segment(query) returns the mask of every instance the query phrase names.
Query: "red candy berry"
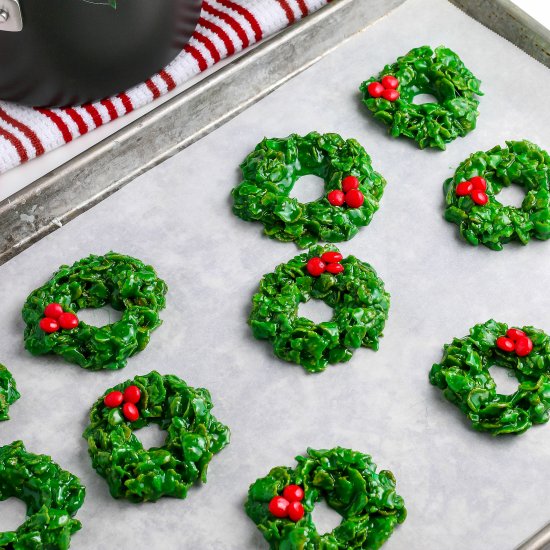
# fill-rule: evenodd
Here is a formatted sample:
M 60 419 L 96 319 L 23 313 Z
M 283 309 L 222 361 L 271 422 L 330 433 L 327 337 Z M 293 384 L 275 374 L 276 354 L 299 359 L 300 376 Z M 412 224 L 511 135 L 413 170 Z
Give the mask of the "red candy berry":
M 283 518 L 288 515 L 289 503 L 286 499 L 280 496 L 276 496 L 271 499 L 268 508 L 271 514 L 279 518 Z
M 344 203 L 345 199 L 345 195 L 343 191 L 339 190 L 333 190 L 328 193 L 327 198 L 330 204 L 334 206 L 342 206 Z
M 44 311 L 44 315 L 45 317 L 57 320 L 63 312 L 63 309 L 61 305 L 57 303 L 52 303 L 48 305 L 47 305 Z
M 79 320 L 78 320 L 77 316 L 72 313 L 65 312 L 60 315 L 58 319 L 58 322 L 61 328 L 68 330 L 76 328 L 79 324 Z
M 59 330 L 59 325 L 57 321 L 55 319 L 46 317 L 42 319 L 41 319 L 39 323 L 40 329 L 47 333 L 51 333 L 55 332 Z
M 524 337 L 526 336 L 525 332 L 515 328 L 511 328 L 506 332 L 506 336 L 511 339 L 515 341 L 519 339 L 520 337 Z
M 488 197 L 485 192 L 480 190 L 474 189 L 471 194 L 471 197 L 474 203 L 482 206 L 488 203 Z
M 485 179 L 479 176 L 474 176 L 468 181 L 470 181 L 472 185 L 474 190 L 482 191 L 485 192 L 487 188 L 487 184 Z
M 288 485 L 283 492 L 283 497 L 291 503 L 297 501 L 302 501 L 304 497 L 304 490 L 298 485 Z
M 343 258 L 342 254 L 338 253 L 340 252 L 328 251 L 330 252 L 326 252 L 321 256 L 321 260 L 326 263 L 331 263 L 340 262 Z
M 124 401 L 127 403 L 137 404 L 141 397 L 141 391 L 137 386 L 133 385 L 126 388 L 123 395 Z
M 122 410 L 124 417 L 131 422 L 133 422 L 139 419 L 139 412 L 136 406 L 132 403 L 124 403 Z
M 369 84 L 367 89 L 370 95 L 375 98 L 379 98 L 382 94 L 384 90 L 384 86 L 379 82 L 373 82 Z
M 392 102 L 397 100 L 400 96 L 400 92 L 394 89 L 384 89 L 384 90 L 381 95 L 383 98 L 387 100 Z
M 359 208 L 364 202 L 364 196 L 360 190 L 356 189 L 352 189 L 346 193 L 345 200 L 346 204 L 351 208 Z
M 526 336 L 521 336 L 523 337 L 519 337 L 515 343 L 515 349 L 517 356 L 523 357 L 529 355 L 533 349 L 533 343 L 530 338 Z
M 291 521 L 297 522 L 303 518 L 305 513 L 303 506 L 301 502 L 295 501 L 289 504 L 288 509 L 288 516 Z
M 113 391 L 105 396 L 104 401 L 105 406 L 109 408 L 115 408 L 121 405 L 123 401 L 123 396 L 122 392 L 118 391 Z
M 314 257 L 309 260 L 306 267 L 310 275 L 317 277 L 324 273 L 326 269 L 325 263 L 319 257 Z
M 346 193 L 352 189 L 356 189 L 358 188 L 360 183 L 358 178 L 355 176 L 350 176 L 352 175 L 345 177 L 342 181 L 342 188 L 345 194 Z
M 398 79 L 391 75 L 387 75 L 382 78 L 381 83 L 383 87 L 387 90 L 396 90 L 399 84 Z
M 515 350 L 516 345 L 512 339 L 505 337 L 499 337 L 496 341 L 496 343 L 497 347 L 503 351 L 507 352 L 511 352 Z
M 344 270 L 344 266 L 339 263 L 331 263 L 326 266 L 326 271 L 330 273 L 335 275 L 343 272 Z
M 473 189 L 473 185 L 471 181 L 463 181 L 458 184 L 456 188 L 455 192 L 457 196 L 465 196 L 469 195 L 472 191 Z

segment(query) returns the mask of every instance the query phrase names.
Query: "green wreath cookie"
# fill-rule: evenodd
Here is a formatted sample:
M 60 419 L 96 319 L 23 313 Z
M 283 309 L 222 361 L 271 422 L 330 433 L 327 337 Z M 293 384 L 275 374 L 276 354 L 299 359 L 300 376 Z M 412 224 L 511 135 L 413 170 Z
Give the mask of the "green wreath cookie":
M 475 246 L 482 244 L 493 250 L 502 250 L 503 245 L 511 241 L 518 241 L 526 245 L 531 238 L 546 240 L 550 238 L 550 157 L 548 153 L 528 141 L 508 141 L 505 147 L 497 146 L 486 152 L 477 152 L 473 154 L 458 167 L 453 178 L 448 179 L 444 185 L 446 206 L 445 219 L 458 225 L 461 234 L 467 242 Z M 520 208 L 504 205 L 498 201 L 497 196 L 502 189 L 513 184 L 520 185 L 527 193 Z
M 329 365 L 347 361 L 352 357 L 353 351 L 361 346 L 377 350 L 388 313 L 390 295 L 384 290 L 384 284 L 370 265 L 352 256 L 345 258 L 333 247 L 317 246 L 285 263 L 276 267 L 274 272 L 264 276 L 260 283 L 259 292 L 253 296 L 253 305 L 249 320 L 254 337 L 271 341 L 276 357 L 301 365 L 310 372 L 321 372 Z M 299 316 L 299 306 L 311 299 L 320 299 L 333 309 L 332 321 L 317 324 L 306 318 Z
M 496 435 L 524 432 L 534 424 L 546 423 L 549 419 L 550 401 L 550 337 L 541 330 L 532 327 L 510 328 L 505 324 L 490 320 L 470 328 L 470 335 L 463 338 L 455 338 L 452 343 L 444 346 L 444 354 L 440 363 L 433 365 L 430 374 L 430 382 L 444 391 L 444 396 L 466 414 L 476 430 L 490 432 Z M 518 380 L 518 389 L 511 395 L 498 394 L 489 370 L 493 366 L 503 367 Z
M 282 466 L 273 468 L 267 476 L 258 480 L 250 486 L 245 507 L 246 512 L 258 527 L 273 550 L 329 549 L 334 550 L 375 550 L 381 547 L 391 535 L 396 525 L 401 523 L 407 518 L 403 498 L 396 493 L 394 475 L 387 470 L 376 473 L 376 466 L 369 455 L 338 447 L 330 450 L 308 450 L 307 456 L 296 456 L 298 464 L 295 469 Z M 342 516 L 342 522 L 330 533 L 320 534 L 317 530 L 311 515 L 315 506 L 321 499 Z
M 379 206 L 386 182 L 383 177 L 372 168 L 370 157 L 362 146 L 354 139 L 345 140 L 337 134 L 321 134 L 313 132 L 305 136 L 293 135 L 282 139 L 272 138 L 263 140 L 241 165 L 243 180 L 232 192 L 234 214 L 246 221 L 260 221 L 264 226 L 264 233 L 271 238 L 283 241 L 295 241 L 299 247 L 304 248 L 320 241 L 337 242 L 348 240 L 357 234 L 360 227 L 368 225 Z M 301 203 L 289 195 L 300 177 L 306 175 L 317 175 L 325 181 L 325 192 L 323 197 L 308 203 Z
M 49 456 L 32 454 L 27 452 L 21 440 L 0 448 L 0 501 L 14 497 L 24 502 L 27 507 L 27 520 L 15 531 L 0 533 L 0 548 L 19 550 L 65 550 L 69 548 L 71 536 L 81 528 L 81 523 L 73 518 L 84 502 L 85 488 L 76 476 L 60 468 Z
M 20 398 L 20 394 L 17 389 L 15 380 L 7 368 L 0 364 L 0 421 L 4 421 L 9 420 L 8 410 L 10 406 Z
M 32 292 L 24 305 L 22 314 L 26 325 L 24 336 L 25 346 L 33 355 L 56 354 L 68 361 L 90 370 L 110 369 L 117 370 L 126 366 L 127 358 L 143 350 L 148 344 L 151 332 L 161 324 L 159 313 L 165 306 L 166 283 L 158 278 L 154 269 L 131 257 L 110 252 L 103 256 L 92 255 L 77 262 L 72 267 L 62 266 L 46 284 Z M 100 308 L 107 305 L 123 313 L 120 321 L 101 327 L 95 327 L 79 321 L 76 314 L 82 308 Z
M 93 405 L 90 415 L 90 423 L 83 435 L 87 440 L 93 467 L 108 483 L 111 495 L 115 498 L 125 498 L 132 502 L 155 501 L 164 496 L 184 499 L 190 487 L 197 481 L 206 482 L 207 469 L 212 457 L 229 443 L 229 428 L 217 421 L 210 411 L 214 407 L 207 389 L 189 387 L 184 381 L 173 375 L 163 376 L 154 371 L 144 376 L 138 376 L 111 389 Z M 165 443 L 161 448 L 145 449 L 135 433 L 140 429 L 154 423 L 167 432 Z
M 464 65 L 458 55 L 446 47 L 440 46 L 433 51 L 429 46 L 423 46 L 412 50 L 404 56 L 398 58 L 395 63 L 385 66 L 380 74 L 362 83 L 360 89 L 363 95 L 363 102 L 376 118 L 389 126 L 389 132 L 392 137 L 405 136 L 415 140 L 421 149 L 432 147 L 445 150 L 447 144 L 475 129 L 479 102 L 475 97 L 482 95 L 479 88 L 481 83 Z M 437 103 L 414 104 L 413 99 L 420 94 L 431 94 L 437 98 Z

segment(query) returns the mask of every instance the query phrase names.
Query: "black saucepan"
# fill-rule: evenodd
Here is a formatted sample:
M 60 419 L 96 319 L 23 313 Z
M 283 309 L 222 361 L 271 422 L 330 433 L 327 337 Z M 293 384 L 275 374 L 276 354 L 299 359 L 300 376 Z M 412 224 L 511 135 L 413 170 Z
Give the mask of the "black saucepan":
M 54 106 L 75 105 L 102 98 L 124 90 L 146 79 L 160 69 L 178 54 L 191 36 L 200 15 L 201 0 L 116 0 L 116 9 L 109 5 L 109 0 L 1 0 L 0 5 L 0 98 L 35 106 Z

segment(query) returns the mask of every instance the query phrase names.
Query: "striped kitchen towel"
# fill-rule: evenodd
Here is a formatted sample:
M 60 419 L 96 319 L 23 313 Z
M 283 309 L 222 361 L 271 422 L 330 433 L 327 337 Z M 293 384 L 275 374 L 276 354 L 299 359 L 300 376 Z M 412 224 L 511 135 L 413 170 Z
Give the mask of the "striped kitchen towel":
M 182 52 L 171 64 L 144 83 L 110 98 L 80 107 L 57 109 L 35 109 L 0 101 L 0 173 L 61 146 L 103 125 L 151 102 L 222 59 L 232 55 L 263 39 L 326 5 L 331 0 L 204 0 L 200 20 L 193 36 Z

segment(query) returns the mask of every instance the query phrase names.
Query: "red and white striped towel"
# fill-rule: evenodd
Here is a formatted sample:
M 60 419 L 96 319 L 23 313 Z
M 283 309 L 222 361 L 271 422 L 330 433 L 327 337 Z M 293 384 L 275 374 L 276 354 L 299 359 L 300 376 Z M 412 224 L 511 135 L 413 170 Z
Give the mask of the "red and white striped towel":
M 80 107 L 57 109 L 35 109 L 0 101 L 0 173 L 63 145 L 88 132 L 147 104 L 224 58 L 242 50 L 315 11 L 330 2 L 330 0 L 204 0 L 200 20 L 193 36 L 180 55 L 168 66 L 146 82 L 108 99 Z

